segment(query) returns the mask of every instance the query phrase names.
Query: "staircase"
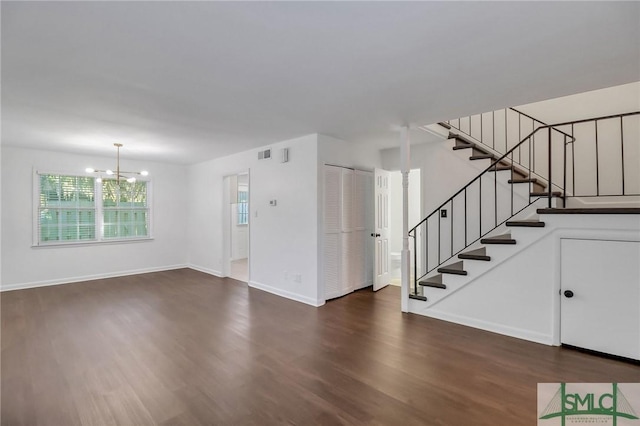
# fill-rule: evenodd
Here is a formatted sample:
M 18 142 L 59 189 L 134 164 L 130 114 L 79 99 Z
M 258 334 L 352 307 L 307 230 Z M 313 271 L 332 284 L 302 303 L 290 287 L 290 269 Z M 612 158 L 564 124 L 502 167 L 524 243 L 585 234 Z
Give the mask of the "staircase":
M 491 268 L 492 253 L 500 252 L 503 259 L 505 250 L 517 250 L 519 236 L 532 241 L 536 232 L 544 233 L 545 223 L 539 219 L 537 213 L 544 207 L 546 213 L 565 208 L 567 200 L 577 197 L 639 197 L 640 185 L 625 183 L 630 172 L 625 172 L 624 148 L 637 149 L 640 143 L 631 123 L 640 122 L 640 111 L 623 114 L 549 125 L 513 109 L 504 110 L 504 138 L 496 138 L 495 112 L 437 124 L 447 130 L 451 149 L 472 162 L 485 162 L 482 172 L 409 231 L 409 235 L 413 240 L 413 285 L 408 297 L 431 304 L 436 303 L 474 280 L 473 272 L 480 274 Z M 604 190 L 603 178 L 613 173 L 621 177 L 619 188 Z M 620 162 L 612 161 L 607 157 L 610 147 L 618 144 L 622 153 Z M 595 155 L 587 161 L 596 167 L 581 167 L 582 162 L 586 161 L 582 152 L 590 151 L 595 141 Z M 517 117 L 517 132 L 508 129 L 509 116 Z M 618 140 L 601 129 L 619 127 Z M 519 138 L 516 143 L 508 141 L 510 133 Z M 531 130 L 521 138 L 523 127 Z M 591 188 L 583 183 L 594 181 Z M 607 152 L 603 149 L 606 140 Z

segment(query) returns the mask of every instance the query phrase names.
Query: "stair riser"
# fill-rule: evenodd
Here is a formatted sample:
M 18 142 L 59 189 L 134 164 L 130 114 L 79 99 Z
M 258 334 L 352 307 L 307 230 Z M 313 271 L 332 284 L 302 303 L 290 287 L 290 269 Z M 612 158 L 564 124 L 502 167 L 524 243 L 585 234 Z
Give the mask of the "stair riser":
M 487 264 L 493 264 L 493 263 L 511 255 L 518 246 L 519 245 L 487 245 L 487 255 L 491 256 L 492 260 L 491 262 L 487 262 Z
M 449 274 L 443 274 L 443 284 L 447 285 L 447 290 L 435 289 L 439 291 L 446 293 L 459 287 L 466 284 L 469 280 L 470 276 L 466 276 Z

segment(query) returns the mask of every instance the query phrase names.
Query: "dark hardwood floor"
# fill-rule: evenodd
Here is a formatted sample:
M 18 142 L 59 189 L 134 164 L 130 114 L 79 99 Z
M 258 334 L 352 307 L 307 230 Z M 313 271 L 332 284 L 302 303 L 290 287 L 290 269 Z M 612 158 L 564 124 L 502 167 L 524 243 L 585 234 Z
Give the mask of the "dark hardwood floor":
M 248 425 L 313 424 L 420 425 L 536 425 L 536 386 L 538 382 L 640 382 L 640 366 L 561 348 L 549 347 L 414 315 L 399 313 L 399 288 L 390 286 L 375 294 L 367 289 L 331 302 L 317 309 L 254 289 L 231 279 L 219 279 L 189 269 L 2 293 L 1 425 Z

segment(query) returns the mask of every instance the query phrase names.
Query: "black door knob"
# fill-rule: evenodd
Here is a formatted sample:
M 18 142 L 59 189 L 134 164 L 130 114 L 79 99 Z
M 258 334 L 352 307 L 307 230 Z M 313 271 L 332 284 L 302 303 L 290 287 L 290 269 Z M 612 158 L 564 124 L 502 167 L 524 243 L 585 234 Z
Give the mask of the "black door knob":
M 564 296 L 568 298 L 572 298 L 574 295 L 573 291 L 569 290 L 565 290 L 564 292 Z

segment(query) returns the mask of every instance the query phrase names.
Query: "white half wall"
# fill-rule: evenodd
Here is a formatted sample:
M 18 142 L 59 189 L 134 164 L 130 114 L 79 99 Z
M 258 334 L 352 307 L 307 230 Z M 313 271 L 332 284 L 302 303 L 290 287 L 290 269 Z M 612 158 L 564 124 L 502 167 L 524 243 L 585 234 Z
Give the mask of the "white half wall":
M 152 205 L 153 239 L 137 242 L 94 244 L 66 246 L 32 247 L 33 235 L 33 174 L 35 170 L 74 174 L 82 174 L 87 166 L 98 168 L 112 168 L 116 158 L 82 156 L 66 153 L 6 147 L 2 148 L 2 242 L 2 290 L 64 283 L 183 267 L 187 267 L 187 229 L 185 221 L 187 209 L 186 168 L 181 166 L 121 159 L 121 163 L 127 168 L 149 170 L 152 186 Z

